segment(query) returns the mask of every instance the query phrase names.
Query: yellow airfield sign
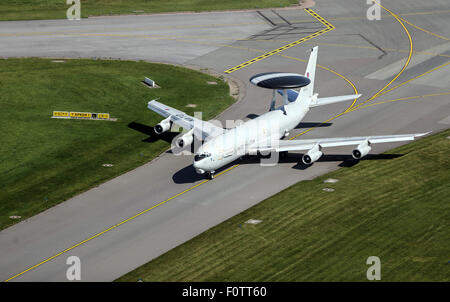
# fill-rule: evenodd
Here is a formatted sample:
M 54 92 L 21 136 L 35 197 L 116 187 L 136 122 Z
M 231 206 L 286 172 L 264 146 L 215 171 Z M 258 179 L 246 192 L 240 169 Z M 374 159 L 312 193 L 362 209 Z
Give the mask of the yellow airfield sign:
M 100 113 L 80 112 L 79 112 L 57 111 L 53 111 L 53 113 L 52 118 L 56 118 L 75 119 L 80 119 L 101 120 L 107 120 L 114 121 L 118 119 L 112 118 L 111 118 L 109 113 Z
M 98 113 L 97 118 L 102 119 L 110 119 L 110 117 L 109 113 Z
M 73 118 L 92 118 L 92 113 L 78 112 L 70 112 L 70 117 Z
M 56 117 L 69 117 L 69 112 L 63 111 L 53 111 L 53 116 Z

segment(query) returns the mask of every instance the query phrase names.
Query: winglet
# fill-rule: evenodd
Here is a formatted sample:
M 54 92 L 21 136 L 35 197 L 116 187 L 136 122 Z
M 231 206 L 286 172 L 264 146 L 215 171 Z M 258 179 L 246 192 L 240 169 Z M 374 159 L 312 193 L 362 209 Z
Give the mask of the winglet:
M 428 131 L 428 132 L 416 134 L 414 134 L 414 137 L 421 137 L 429 134 L 433 131 Z
M 148 104 L 149 104 L 154 101 L 157 101 L 161 98 L 156 98 L 158 99 L 154 99 L 148 102 Z

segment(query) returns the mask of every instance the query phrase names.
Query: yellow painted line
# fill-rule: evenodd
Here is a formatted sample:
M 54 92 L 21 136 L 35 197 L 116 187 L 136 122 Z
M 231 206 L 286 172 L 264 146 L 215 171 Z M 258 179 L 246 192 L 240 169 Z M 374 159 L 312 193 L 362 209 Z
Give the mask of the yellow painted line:
M 152 29 L 150 30 L 173 29 L 184 29 L 188 28 L 197 29 L 209 29 L 213 27 L 232 27 L 249 25 L 253 25 L 266 24 L 263 22 L 244 22 L 240 23 L 231 23 L 215 24 L 189 25 L 163 26 L 134 28 L 124 28 L 127 30 L 145 30 Z M 43 35 L 43 36 L 48 35 L 60 35 L 76 33 L 88 33 L 93 31 L 91 30 L 68 30 L 64 31 L 58 31 L 36 32 L 26 32 L 4 33 L 0 33 L 0 37 L 13 37 Z M 121 27 L 119 28 L 109 28 L 107 29 L 113 31 L 125 29 Z
M 443 93 L 428 94 L 424 95 L 418 96 L 405 97 L 391 100 L 374 103 L 369 104 L 362 106 L 359 107 L 352 110 L 349 111 L 352 111 L 362 109 L 373 106 L 382 104 L 394 102 L 399 101 L 404 101 L 413 100 L 417 99 L 430 97 L 437 96 L 450 95 L 450 92 L 445 92 Z
M 334 47 L 353 48 L 368 49 L 372 50 L 379 51 L 380 49 L 387 52 L 409 53 L 409 50 L 400 49 L 386 48 L 381 48 L 379 49 L 375 47 L 371 46 L 367 46 L 350 44 L 337 43 L 315 42 L 307 42 L 304 44 L 309 44 L 330 46 Z M 450 58 L 450 55 L 434 53 L 423 51 L 413 51 L 413 54 L 421 54 L 431 56 L 435 56 L 446 57 Z M 260 40 L 263 41 L 271 41 L 269 40 Z
M 357 106 L 361 106 L 376 98 L 378 96 L 384 95 L 384 94 L 400 87 L 418 78 L 438 69 L 447 66 L 449 63 L 444 64 L 444 65 L 437 67 L 418 76 L 411 79 L 392 88 L 388 90 L 384 90 L 394 82 L 406 68 L 407 64 L 405 64 L 402 69 L 393 80 L 384 87 L 373 96 L 366 101 Z M 163 36 L 153 35 L 155 36 L 141 35 L 132 35 L 110 34 L 86 34 L 89 35 L 99 35 L 124 36 L 134 36 L 143 38 L 151 38 L 156 37 L 160 39 L 166 39 L 184 42 L 191 43 L 204 44 L 208 44 L 215 45 L 211 43 L 200 42 L 178 39 L 177 37 Z M 352 47 L 364 48 L 371 49 L 375 49 L 377 48 L 365 46 L 351 45 L 331 43 L 317 43 L 317 44 L 333 46 Z M 243 47 L 236 46 L 215 44 L 221 46 L 234 48 L 239 49 L 251 50 L 259 52 L 263 51 L 259 50 Z M 438 54 L 422 52 L 412 52 L 415 53 L 420 53 L 429 55 L 433 55 L 446 57 L 450 57 L 450 56 Z M 410 39 L 410 47 L 408 59 L 407 63 L 409 64 L 409 61 L 412 55 L 411 53 L 412 47 L 412 39 Z M 383 49 L 387 51 L 391 51 L 406 52 L 406 50 L 388 49 Z M 408 35 L 410 33 L 404 27 Z M 288 58 L 296 59 L 292 57 L 284 56 Z M 284 55 L 276 54 L 282 56 Z
M 411 59 L 413 51 L 413 45 L 412 38 L 409 32 L 405 26 L 401 21 L 398 16 L 378 3 L 379 2 L 373 1 L 381 7 L 387 11 L 401 24 L 407 35 L 410 43 L 410 48 L 408 57 L 403 67 L 399 73 L 386 85 L 366 101 L 354 107 L 356 99 L 354 101 L 346 110 L 339 114 L 335 116 L 330 118 L 322 123 L 322 124 L 333 120 L 347 113 L 351 112 L 355 110 L 359 107 L 380 96 L 382 92 L 394 82 L 404 71 L 408 65 Z M 298 134 L 290 139 L 295 139 L 295 138 L 308 132 L 314 128 L 310 128 Z M 354 86 L 355 94 L 357 94 L 356 88 Z
M 147 209 L 142 211 L 135 215 L 122 221 L 121 222 L 110 227 L 105 230 L 94 235 L 56 254 L 51 257 L 44 260 L 37 264 L 32 266 L 25 270 L 5 280 L 7 282 L 16 278 L 24 274 L 25 273 L 34 269 L 73 249 L 98 237 L 118 227 L 123 224 L 132 220 L 160 206 L 171 200 L 180 196 L 205 183 L 209 181 L 209 179 L 206 179 L 195 185 L 167 199 Z M 234 166 L 218 174 L 220 175 L 236 167 Z
M 368 104 L 369 105 L 360 106 L 353 108 L 352 109 L 352 105 L 344 111 L 337 115 L 326 120 L 321 123 L 322 124 L 329 122 L 341 116 L 357 110 L 363 109 L 369 107 L 386 103 L 394 102 L 399 101 L 406 101 L 411 100 L 436 96 L 450 95 L 450 92 L 444 92 L 446 93 L 441 93 L 429 94 L 425 95 L 408 97 L 400 98 L 392 100 L 380 102 Z M 289 140 L 293 140 L 299 136 L 304 134 L 314 129 L 315 128 L 310 128 L 300 133 L 289 139 Z
M 76 33 L 77 36 L 93 36 L 116 37 L 139 38 L 143 38 L 165 40 L 171 40 L 189 43 L 206 44 L 207 42 L 188 40 L 186 38 L 192 39 L 209 40 L 223 40 L 242 41 L 253 42 L 276 43 L 288 43 L 291 41 L 273 39 L 269 40 L 253 39 L 238 39 L 228 36 L 216 36 L 218 35 L 211 36 L 203 35 L 199 36 L 195 35 L 188 36 L 170 35 L 159 35 L 137 34 L 121 34 L 99 33 Z M 334 47 L 353 48 L 368 49 L 376 51 L 380 50 L 393 52 L 408 53 L 410 50 L 387 48 L 378 48 L 371 46 L 367 46 L 351 44 L 318 42 L 304 42 L 305 44 L 330 46 Z M 243 47 L 213 43 L 208 44 L 223 47 L 227 47 L 239 49 L 252 50 L 263 53 L 265 51 L 244 47 Z M 430 56 L 450 57 L 450 55 L 421 51 L 413 51 L 413 54 L 422 54 Z
M 444 64 L 427 71 L 421 74 L 406 81 L 399 84 L 388 90 L 387 90 L 380 94 L 380 96 L 385 94 L 406 84 L 417 79 L 430 73 L 446 66 L 450 64 L 450 62 L 448 62 Z
M 237 164 L 235 165 L 234 165 L 231 167 L 217 174 L 215 177 L 221 176 L 223 174 L 230 171 L 231 170 L 239 166 L 241 164 Z
M 78 34 L 81 36 L 100 36 L 145 38 L 165 40 L 171 40 L 189 43 L 195 43 L 199 44 L 201 43 L 206 44 L 209 42 L 186 40 L 186 38 L 194 39 L 223 40 L 243 41 L 254 42 L 277 43 L 287 43 L 290 41 L 273 39 L 269 40 L 251 39 L 236 39 L 232 37 L 224 36 L 188 36 L 166 35 L 149 35 L 141 34 L 143 35 L 131 34 L 96 34 Z M 388 48 L 378 48 L 371 46 L 367 46 L 351 44 L 318 42 L 304 42 L 305 44 L 330 46 L 334 47 L 353 48 L 368 49 L 376 51 L 382 50 L 389 52 L 409 53 L 409 50 Z M 246 50 L 251 50 L 263 53 L 264 51 L 241 46 L 242 47 L 215 43 L 216 44 L 211 43 L 207 45 L 214 45 L 222 47 L 227 47 Z M 421 54 L 431 56 L 437 56 L 450 58 L 450 55 L 421 51 L 413 51 L 413 54 Z
M 334 29 L 335 27 L 330 23 L 310 8 L 306 8 L 305 11 L 315 18 L 325 26 L 328 28 Z
M 419 78 L 439 69 L 444 67 L 450 64 L 450 62 L 443 64 L 417 76 L 412 78 L 389 89 L 390 90 L 384 90 L 391 85 L 406 68 L 411 58 L 413 52 L 412 50 L 413 48 L 412 39 L 408 31 L 402 22 L 403 21 L 408 24 L 414 27 L 427 33 L 445 40 L 450 40 L 450 39 L 433 33 L 425 29 L 421 28 L 406 20 L 393 13 L 389 10 L 377 3 L 381 7 L 387 11 L 401 24 L 408 36 L 410 41 L 410 52 L 407 60 L 401 71 L 387 85 L 373 96 L 363 103 L 359 104 L 351 110 L 357 110 L 360 107 L 365 108 L 370 106 L 364 105 L 375 98 L 375 97 L 383 95 Z M 416 97 L 412 97 L 399 99 L 396 100 L 400 100 L 412 98 L 417 98 L 421 96 Z M 389 101 L 377 103 L 378 104 L 394 101 L 393 100 Z M 444 12 L 450 12 L 449 10 Z M 438 93 L 433 95 L 439 95 Z M 430 94 L 426 96 L 431 96 Z
M 408 65 L 411 59 L 413 51 L 413 47 L 412 38 L 409 32 L 402 22 L 398 19 L 404 20 L 389 10 L 377 3 L 381 7 L 390 13 L 402 26 L 408 36 L 410 44 L 410 48 L 408 57 L 406 62 L 401 71 L 385 86 L 370 98 L 366 101 L 362 103 L 355 107 L 353 107 L 356 101 L 356 98 L 354 101 L 346 110 L 339 114 L 326 120 L 322 124 L 333 120 L 343 115 L 354 111 L 372 106 L 391 102 L 416 99 L 435 96 L 449 95 L 450 92 L 443 93 L 429 94 L 420 96 L 406 97 L 393 100 L 386 101 L 365 105 L 363 105 L 374 99 L 386 93 L 404 85 L 414 80 L 450 64 L 450 62 L 447 63 L 432 69 L 422 74 L 400 84 L 388 90 L 384 90 L 388 87 L 402 74 Z M 296 135 L 289 140 L 291 140 L 312 130 L 314 128 L 310 128 Z M 356 88 L 352 85 L 356 94 L 358 94 Z M 409 22 L 405 22 L 411 25 Z M 350 82 L 346 79 L 350 83 Z
M 323 124 L 331 121 L 351 111 L 351 107 L 352 108 L 354 103 L 347 108 L 347 109 L 340 113 L 320 123 L 321 124 Z M 289 139 L 290 140 L 292 140 L 296 138 L 313 130 L 315 128 L 313 127 L 312 127 L 300 133 Z
M 413 43 L 412 38 L 408 30 L 398 16 L 383 6 L 375 0 L 373 0 L 374 2 L 375 3 L 388 12 L 400 23 L 408 37 L 410 46 L 408 57 L 403 67 L 391 81 L 366 101 L 359 104 L 354 108 L 357 108 L 369 102 L 377 97 L 388 87 L 401 75 L 409 64 L 413 53 Z
M 446 37 L 436 34 L 430 31 L 420 27 L 402 18 L 399 18 L 403 21 L 413 27 L 424 32 L 439 38 L 442 39 L 449 41 L 450 39 Z
M 398 16 L 412 16 L 423 15 L 427 15 L 432 14 L 430 15 L 439 14 L 446 14 L 450 13 L 450 10 L 437 10 L 435 11 L 430 11 L 420 12 L 410 13 L 398 14 Z
M 136 34 L 123 34 L 89 33 L 84 34 L 76 34 L 82 36 L 98 36 L 142 38 L 146 38 L 166 40 L 172 40 L 184 42 L 182 40 L 187 38 L 191 39 L 210 40 L 221 40 L 244 41 L 250 42 L 279 43 L 288 43 L 291 41 L 273 39 L 269 40 L 255 39 L 238 39 L 228 36 L 216 36 L 218 35 L 210 36 L 204 35 L 198 36 L 194 35 L 190 36 L 166 35 L 158 35 Z M 380 50 L 393 52 L 408 53 L 410 50 L 387 48 L 378 48 L 371 46 L 367 46 L 351 44 L 337 43 L 315 42 L 304 42 L 305 44 L 330 46 L 334 47 L 353 48 L 368 49 L 376 51 Z M 413 51 L 413 54 L 421 54 L 431 56 L 435 56 L 446 57 L 450 58 L 450 55 L 429 52 L 423 51 Z M 228 47 L 240 49 L 247 49 L 252 50 L 249 48 L 241 47 L 229 45 L 225 45 L 215 44 L 218 46 L 224 47 Z M 184 40 L 185 42 L 190 43 L 197 43 L 194 41 Z M 262 49 L 257 51 L 263 53 Z
M 439 10 L 435 11 L 429 11 L 421 12 L 409 13 L 397 14 L 397 16 L 406 16 L 427 15 L 431 15 L 446 14 L 450 13 L 450 10 Z M 346 17 L 342 17 L 328 18 L 329 21 L 339 21 L 358 20 L 365 20 L 368 18 L 365 16 L 348 16 Z M 298 23 L 307 22 L 310 20 L 303 19 L 300 19 L 291 21 L 293 23 Z M 383 16 L 383 18 L 388 17 L 392 17 L 390 16 Z
M 52 260 L 71 250 L 96 238 L 118 227 L 123 224 L 135 219 L 140 216 L 164 204 L 169 201 L 178 197 L 205 183 L 211 180 L 207 179 L 167 199 L 149 208 L 142 211 L 137 214 L 122 221 L 104 230 L 60 252 L 44 260 L 37 264 L 32 266 L 25 270 L 5 280 L 4 282 L 8 282 Z M 218 177 L 227 172 L 239 166 L 239 163 L 217 174 L 216 177 Z
M 228 69 L 223 72 L 229 74 L 264 59 L 288 49 L 318 36 L 330 31 L 334 29 L 335 27 L 311 9 L 303 9 L 307 12 L 321 23 L 327 27 L 323 29 L 309 35 L 298 40 L 285 45 L 252 59 L 233 67 Z
M 141 38 L 161 40 L 174 40 L 187 38 L 205 40 L 203 39 L 212 40 L 237 40 L 230 37 L 213 36 L 201 35 L 163 35 L 133 34 L 129 34 L 109 33 L 80 33 L 73 36 L 92 36 L 109 37 L 113 37 L 124 38 L 122 37 L 131 38 Z

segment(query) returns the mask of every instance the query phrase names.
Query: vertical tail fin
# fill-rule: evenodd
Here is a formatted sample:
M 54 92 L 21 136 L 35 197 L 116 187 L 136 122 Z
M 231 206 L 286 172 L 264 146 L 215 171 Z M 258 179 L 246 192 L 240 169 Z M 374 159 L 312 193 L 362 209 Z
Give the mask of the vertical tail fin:
M 302 88 L 301 89 L 296 101 L 299 101 L 304 100 L 308 102 L 310 102 L 314 93 L 314 82 L 316 69 L 318 50 L 318 46 L 315 46 L 312 50 L 310 56 L 305 73 L 305 76 L 311 80 L 310 84 Z

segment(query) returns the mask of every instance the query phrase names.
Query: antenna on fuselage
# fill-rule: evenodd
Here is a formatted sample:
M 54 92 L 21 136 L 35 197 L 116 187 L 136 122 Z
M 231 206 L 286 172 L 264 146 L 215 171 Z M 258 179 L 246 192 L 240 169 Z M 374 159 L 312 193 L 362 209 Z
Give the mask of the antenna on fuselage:
M 272 72 L 264 73 L 258 74 L 250 78 L 250 82 L 256 86 L 268 89 L 272 89 L 273 91 L 272 99 L 270 105 L 269 111 L 275 110 L 276 96 L 277 90 L 282 90 L 283 98 L 283 106 L 282 111 L 286 114 L 284 106 L 288 105 L 290 102 L 288 96 L 288 89 L 300 88 L 306 86 L 311 83 L 310 79 L 299 74 L 292 73 Z

